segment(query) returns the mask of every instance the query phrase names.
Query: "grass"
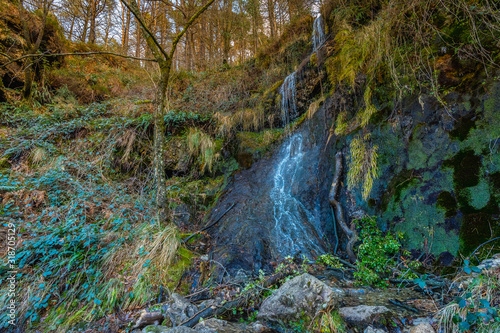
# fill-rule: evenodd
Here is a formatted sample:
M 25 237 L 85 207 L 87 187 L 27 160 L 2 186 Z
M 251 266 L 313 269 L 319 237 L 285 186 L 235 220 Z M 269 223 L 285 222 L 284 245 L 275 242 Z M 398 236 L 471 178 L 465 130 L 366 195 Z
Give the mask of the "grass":
M 0 154 L 6 161 L 0 170 L 2 188 L 0 204 L 0 215 L 8 220 L 12 218 L 18 233 L 16 260 L 18 267 L 17 288 L 24 291 L 18 305 L 18 324 L 24 328 L 48 331 L 65 331 L 106 316 L 119 308 L 124 311 L 144 304 L 157 295 L 160 286 L 174 288 L 191 261 L 192 254 L 181 248 L 177 229 L 167 222 L 161 226 L 154 222 L 154 208 L 151 203 L 152 189 L 147 177 L 151 163 L 147 158 L 151 121 L 146 105 L 137 105 L 119 100 L 113 102 L 61 108 L 61 104 L 32 109 L 22 105 L 0 105 L 1 127 L 7 129 L 1 139 Z M 202 118 L 188 114 L 177 113 L 166 116 L 170 128 L 182 132 L 188 123 Z M 206 134 L 199 134 L 197 143 L 203 147 L 213 147 L 214 143 L 206 142 Z M 11 300 L 2 289 L 1 308 Z M 134 165 L 134 171 L 132 178 L 124 164 Z M 5 327 L 8 319 L 3 314 L 0 318 L 0 326 Z M 7 271 L 1 269 L 0 278 L 3 282 L 8 276 Z M 125 105 L 133 110 L 118 107 L 114 105 Z M 2 252 L 2 261 L 8 257 Z
M 439 325 L 445 333 L 471 330 L 475 332 L 496 332 L 500 330 L 500 319 L 499 314 L 500 308 L 500 278 L 498 267 L 494 269 L 484 270 L 480 274 L 470 275 L 461 275 L 453 282 L 462 286 L 463 290 L 459 295 L 456 302 L 450 303 L 438 312 Z

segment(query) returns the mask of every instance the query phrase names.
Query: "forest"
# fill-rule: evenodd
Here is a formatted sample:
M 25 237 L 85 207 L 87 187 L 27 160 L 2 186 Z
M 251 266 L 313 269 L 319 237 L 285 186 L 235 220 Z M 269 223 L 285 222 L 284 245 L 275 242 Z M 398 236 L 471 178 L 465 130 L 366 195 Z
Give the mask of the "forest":
M 0 332 L 197 332 L 206 333 L 308 332 L 397 333 L 500 332 L 500 2 L 489 0 L 0 0 Z

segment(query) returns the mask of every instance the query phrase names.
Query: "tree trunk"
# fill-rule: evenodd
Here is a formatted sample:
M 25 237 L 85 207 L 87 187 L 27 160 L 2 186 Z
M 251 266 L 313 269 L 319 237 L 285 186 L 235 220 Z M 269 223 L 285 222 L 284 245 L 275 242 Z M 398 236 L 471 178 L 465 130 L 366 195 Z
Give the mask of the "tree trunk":
M 167 96 L 166 96 L 170 72 L 172 62 L 171 59 L 160 64 L 160 70 L 161 76 L 156 93 L 154 121 L 154 145 L 153 149 L 154 157 L 154 169 L 155 183 L 157 188 L 156 195 L 156 204 L 160 212 L 159 213 L 160 218 L 164 217 L 167 200 L 166 178 L 164 162 L 165 142 L 165 125 L 164 118 L 166 111 Z
M 28 58 L 25 62 L 24 79 L 25 77 L 23 92 L 23 99 L 25 100 L 29 100 L 31 99 L 32 91 L 32 84 L 33 78 L 32 71 L 32 67 L 34 64 L 32 60 Z
M 96 39 L 97 10 L 97 0 L 93 0 L 91 1 L 90 14 L 90 23 L 89 38 L 89 42 L 93 44 L 95 43 Z
M 69 33 L 69 38 L 67 39 L 71 40 L 72 38 L 74 27 L 76 17 L 73 15 L 72 19 Z
M 274 0 L 268 0 L 267 5 L 269 25 L 270 27 L 270 34 L 271 38 L 274 38 L 276 35 L 276 22 L 275 13 Z

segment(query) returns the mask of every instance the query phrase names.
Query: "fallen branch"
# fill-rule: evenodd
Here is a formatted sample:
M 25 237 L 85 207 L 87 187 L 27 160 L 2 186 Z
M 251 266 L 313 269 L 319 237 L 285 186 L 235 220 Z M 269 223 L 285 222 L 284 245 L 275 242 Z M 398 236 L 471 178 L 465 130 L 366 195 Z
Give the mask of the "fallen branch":
M 437 287 L 442 287 L 446 286 L 447 283 L 444 281 L 440 281 L 432 279 L 429 279 L 424 281 L 426 285 Z M 419 284 L 412 279 L 389 279 L 390 282 L 395 283 L 405 283 L 418 285 Z
M 215 225 L 224 217 L 226 213 L 230 211 L 237 203 L 233 203 L 217 220 L 209 225 L 198 231 L 192 234 L 182 241 L 185 243 L 190 239 L 198 234 L 207 230 Z
M 334 210 L 336 223 L 338 223 L 341 228 L 348 238 L 348 242 L 346 248 L 347 253 L 351 262 L 353 263 L 357 260 L 353 250 L 353 246 L 358 239 L 358 236 L 354 226 L 350 229 L 347 225 L 345 221 L 342 206 L 338 201 L 338 197 L 340 189 L 340 181 L 342 174 L 343 169 L 342 158 L 342 154 L 339 150 L 335 157 L 336 161 L 336 165 L 335 172 L 333 180 L 329 194 L 329 202 L 331 206 Z
M 389 299 L 388 302 L 394 305 L 410 311 L 417 313 L 419 312 L 419 310 L 410 306 L 406 305 L 399 301 L 391 299 Z

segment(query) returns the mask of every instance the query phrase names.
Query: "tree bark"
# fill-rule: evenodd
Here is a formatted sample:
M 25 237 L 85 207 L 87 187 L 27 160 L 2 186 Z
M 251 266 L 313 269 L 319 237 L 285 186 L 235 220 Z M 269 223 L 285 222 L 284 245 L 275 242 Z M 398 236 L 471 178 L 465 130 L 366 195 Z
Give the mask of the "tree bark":
M 24 7 L 23 1 L 19 1 L 19 11 L 21 19 L 23 23 L 23 32 L 27 45 L 26 50 L 28 54 L 35 54 L 39 50 L 45 31 L 48 13 L 53 1 L 44 0 L 42 4 L 43 5 L 42 24 L 38 33 L 37 38 L 33 43 L 28 24 L 28 19 L 25 15 L 26 10 Z M 24 73 L 25 79 L 23 91 L 23 100 L 30 100 L 32 95 L 33 74 L 32 73 L 33 67 L 35 63 L 34 59 L 30 57 L 27 57 L 24 63 Z
M 268 17 L 270 29 L 270 34 L 271 38 L 274 38 L 276 35 L 276 22 L 275 13 L 274 0 L 268 0 L 267 3 Z
M 215 0 L 210 0 L 189 19 L 184 26 L 183 30 L 176 36 L 172 42 L 170 53 L 166 52 L 152 33 L 148 28 L 145 23 L 136 0 L 130 0 L 130 4 L 125 0 L 121 0 L 124 5 L 129 9 L 136 18 L 147 45 L 159 65 L 161 77 L 157 87 L 155 102 L 153 155 L 154 159 L 154 171 L 156 187 L 156 196 L 157 216 L 158 222 L 165 217 L 167 202 L 166 178 L 164 165 L 165 135 L 165 122 L 164 117 L 166 112 L 167 92 L 172 62 L 179 41 L 193 23 Z

